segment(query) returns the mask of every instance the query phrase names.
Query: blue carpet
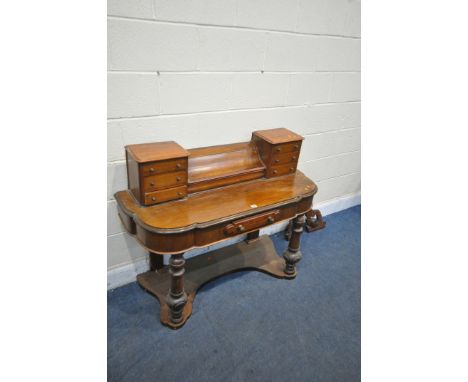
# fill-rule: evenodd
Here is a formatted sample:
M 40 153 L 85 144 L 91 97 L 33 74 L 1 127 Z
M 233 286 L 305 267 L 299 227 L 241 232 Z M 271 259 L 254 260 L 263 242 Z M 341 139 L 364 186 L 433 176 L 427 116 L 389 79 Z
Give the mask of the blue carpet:
M 193 305 L 193 314 L 184 327 L 174 332 L 159 323 L 159 305 L 156 299 L 145 292 L 135 283 L 108 292 L 108 381 L 152 382 L 181 381 L 342 381 L 351 382 L 360 380 L 360 205 L 326 217 L 327 225 L 324 230 L 303 234 L 301 250 L 304 257 L 298 265 L 298 277 L 293 280 L 282 280 L 254 271 L 239 272 L 218 279 L 204 286 L 198 293 Z M 281 233 L 271 236 L 279 254 L 288 246 Z

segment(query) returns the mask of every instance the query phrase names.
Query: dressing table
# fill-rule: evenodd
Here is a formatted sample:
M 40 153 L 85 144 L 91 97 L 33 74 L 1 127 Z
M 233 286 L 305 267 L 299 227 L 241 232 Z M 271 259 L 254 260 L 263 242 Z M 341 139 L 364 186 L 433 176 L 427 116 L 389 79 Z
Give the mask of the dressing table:
M 115 194 L 120 218 L 125 228 L 149 252 L 150 270 L 137 276 L 137 280 L 141 287 L 156 297 L 161 305 L 160 318 L 162 323 L 174 329 L 180 328 L 190 316 L 197 289 L 209 281 L 222 275 L 244 269 L 257 270 L 279 278 L 292 279 L 296 277 L 296 264 L 301 259 L 300 238 L 304 225 L 309 230 L 324 228 L 324 223 L 318 210 L 312 210 L 313 197 L 317 191 L 317 185 L 296 169 L 302 144 L 303 137 L 284 128 L 254 131 L 250 141 L 232 144 L 191 149 L 186 150 L 175 142 L 161 142 L 126 146 L 128 189 Z M 267 235 L 259 235 L 260 229 L 282 221 L 291 221 L 286 234 L 289 244 L 282 257 L 278 256 L 271 240 Z M 209 246 L 240 235 L 245 235 L 245 241 L 185 260 L 184 253 L 192 249 Z M 169 255 L 169 266 L 163 265 L 163 255 Z

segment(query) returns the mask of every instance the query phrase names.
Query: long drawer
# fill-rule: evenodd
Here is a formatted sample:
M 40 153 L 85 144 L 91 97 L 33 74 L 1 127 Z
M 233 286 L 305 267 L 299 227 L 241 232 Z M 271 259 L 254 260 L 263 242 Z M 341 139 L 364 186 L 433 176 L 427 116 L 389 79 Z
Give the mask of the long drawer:
M 228 236 L 236 235 L 263 227 L 264 226 L 274 223 L 279 215 L 280 211 L 279 210 L 269 211 L 269 212 L 252 216 L 242 219 L 233 222 L 227 225 L 224 229 L 225 234 Z

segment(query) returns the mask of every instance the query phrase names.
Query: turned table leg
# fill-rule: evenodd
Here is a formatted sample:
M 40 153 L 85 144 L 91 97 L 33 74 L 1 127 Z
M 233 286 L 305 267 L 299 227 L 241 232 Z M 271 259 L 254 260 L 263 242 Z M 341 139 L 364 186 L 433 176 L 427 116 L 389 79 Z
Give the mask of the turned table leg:
M 173 323 L 178 323 L 182 321 L 182 315 L 184 307 L 187 302 L 187 295 L 184 289 L 184 275 L 185 271 L 184 267 L 185 261 L 183 254 L 179 254 L 171 255 L 169 262 L 169 272 L 171 276 L 171 286 L 166 298 L 167 305 L 169 306 L 170 312 L 170 318 Z
M 305 222 L 305 216 L 306 215 L 302 214 L 293 219 L 292 224 L 292 228 L 289 241 L 288 247 L 283 254 L 283 258 L 285 259 L 285 267 L 284 271 L 287 275 L 291 276 L 295 275 L 296 271 L 295 264 L 301 260 L 302 256 L 300 249 L 300 237 L 303 230 L 303 226 Z

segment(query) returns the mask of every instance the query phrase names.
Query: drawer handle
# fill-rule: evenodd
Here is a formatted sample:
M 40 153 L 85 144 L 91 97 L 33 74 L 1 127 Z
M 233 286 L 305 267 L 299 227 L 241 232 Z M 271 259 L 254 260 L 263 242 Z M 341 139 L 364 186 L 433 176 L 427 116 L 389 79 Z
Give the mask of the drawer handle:
M 273 174 L 277 174 L 277 170 L 273 170 Z
M 275 163 L 279 163 L 279 159 L 275 159 Z
M 150 168 L 149 172 L 150 171 L 151 172 L 155 172 L 155 169 L 154 168 Z
M 178 177 L 176 179 L 177 182 L 181 181 L 181 179 L 182 178 Z
M 155 186 L 155 183 L 154 182 L 150 182 L 150 186 L 153 187 Z
M 279 152 L 281 151 L 281 148 L 277 147 L 279 148 L 276 148 L 276 151 Z
M 178 196 L 182 196 L 184 194 L 182 192 L 178 192 Z
M 293 155 L 292 160 L 296 160 L 297 158 L 294 156 Z
M 294 171 L 294 167 L 292 167 L 291 166 L 290 171 Z
M 298 145 L 294 145 L 294 148 L 297 149 L 300 147 Z
M 151 197 L 151 199 L 152 201 L 156 201 L 156 197 L 152 196 L 154 197 Z
M 271 216 L 267 218 L 268 222 L 269 224 L 270 222 L 270 224 L 274 222 L 275 221 L 274 217 Z
M 245 230 L 245 228 L 242 224 L 237 227 L 238 232 L 244 232 Z
M 179 163 L 177 163 L 176 166 L 177 169 L 179 169 L 183 166 Z

